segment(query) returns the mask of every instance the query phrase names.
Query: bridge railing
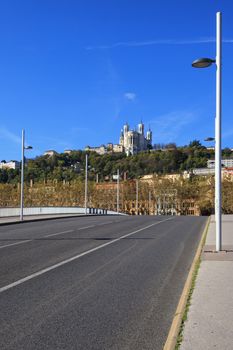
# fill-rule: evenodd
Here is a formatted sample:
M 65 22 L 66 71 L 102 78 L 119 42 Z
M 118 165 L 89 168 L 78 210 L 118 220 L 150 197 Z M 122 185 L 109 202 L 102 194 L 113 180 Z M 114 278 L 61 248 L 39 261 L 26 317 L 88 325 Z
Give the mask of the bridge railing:
M 85 208 L 79 207 L 30 207 L 25 207 L 24 210 L 24 215 L 47 215 L 72 214 L 76 214 L 85 215 Z M 0 217 L 20 216 L 20 208 L 18 207 L 9 207 L 5 208 L 0 208 Z M 106 209 L 96 208 L 87 208 L 87 214 L 90 215 L 117 215 L 117 212 L 111 211 Z

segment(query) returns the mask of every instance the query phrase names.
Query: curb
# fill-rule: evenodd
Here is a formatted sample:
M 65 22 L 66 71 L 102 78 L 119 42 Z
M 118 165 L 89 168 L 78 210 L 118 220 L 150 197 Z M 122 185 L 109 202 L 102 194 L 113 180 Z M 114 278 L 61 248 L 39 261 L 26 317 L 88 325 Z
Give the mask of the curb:
M 167 339 L 165 344 L 163 350 L 174 350 L 176 346 L 178 337 L 180 330 L 181 325 L 187 302 L 192 284 L 193 278 L 194 273 L 196 265 L 201 255 L 202 250 L 208 230 L 209 225 L 210 221 L 210 217 L 209 217 L 206 224 L 199 244 L 193 261 L 186 281 L 179 301 L 175 314 L 173 318 L 172 324 L 169 331 Z
M 62 219 L 66 219 L 82 217 L 97 216 L 108 216 L 106 215 L 96 214 L 84 215 L 86 214 L 83 214 L 79 215 L 73 215 L 67 216 L 51 217 L 47 217 L 35 219 L 24 220 L 22 221 L 18 220 L 9 222 L 0 223 L 0 226 L 5 226 L 17 224 L 22 224 L 34 222 L 54 220 Z M 111 214 L 107 215 L 110 216 L 110 215 Z

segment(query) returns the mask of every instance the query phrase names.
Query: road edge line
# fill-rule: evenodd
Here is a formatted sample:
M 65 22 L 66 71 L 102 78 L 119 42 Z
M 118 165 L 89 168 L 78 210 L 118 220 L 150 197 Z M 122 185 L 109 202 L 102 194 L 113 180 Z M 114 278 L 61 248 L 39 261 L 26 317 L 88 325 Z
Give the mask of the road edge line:
M 202 250 L 206 237 L 208 230 L 211 216 L 209 216 L 201 237 L 197 250 L 195 255 L 190 269 L 180 298 L 173 319 L 172 324 L 169 331 L 167 339 L 163 348 L 163 350 L 173 350 L 176 348 L 177 342 L 181 327 L 183 318 L 187 304 L 190 295 L 190 291 L 192 287 L 193 279 L 195 276 L 195 272 L 197 265 L 198 265 Z

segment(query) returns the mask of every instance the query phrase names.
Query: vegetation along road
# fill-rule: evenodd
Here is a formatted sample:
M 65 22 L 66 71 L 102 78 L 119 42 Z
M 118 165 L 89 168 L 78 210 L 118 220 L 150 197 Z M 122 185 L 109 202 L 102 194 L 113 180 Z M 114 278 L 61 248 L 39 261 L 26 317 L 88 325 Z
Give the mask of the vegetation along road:
M 109 217 L 93 217 L 73 218 L 21 224 L 0 227 L 0 349 L 44 350 L 49 349 L 83 349 L 87 350 L 120 349 L 162 349 L 197 246 L 206 222 L 206 217 L 133 216 L 129 217 L 113 216 Z

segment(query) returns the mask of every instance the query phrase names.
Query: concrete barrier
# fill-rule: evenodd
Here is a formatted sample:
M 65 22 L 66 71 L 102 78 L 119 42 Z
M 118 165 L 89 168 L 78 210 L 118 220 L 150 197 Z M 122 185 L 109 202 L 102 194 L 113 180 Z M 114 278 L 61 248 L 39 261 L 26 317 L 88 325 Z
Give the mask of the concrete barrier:
M 29 207 L 31 208 L 25 207 L 23 212 L 25 216 L 33 215 L 37 215 L 68 214 L 85 214 L 85 208 L 79 207 Z M 14 208 L 0 208 L 0 217 L 4 217 L 19 216 L 20 214 L 20 210 L 19 206 Z M 105 210 L 107 209 L 95 208 L 88 208 L 87 212 L 88 214 L 109 215 L 116 215 L 117 213 L 113 211 Z M 122 215 L 126 215 L 124 214 L 119 214 Z

